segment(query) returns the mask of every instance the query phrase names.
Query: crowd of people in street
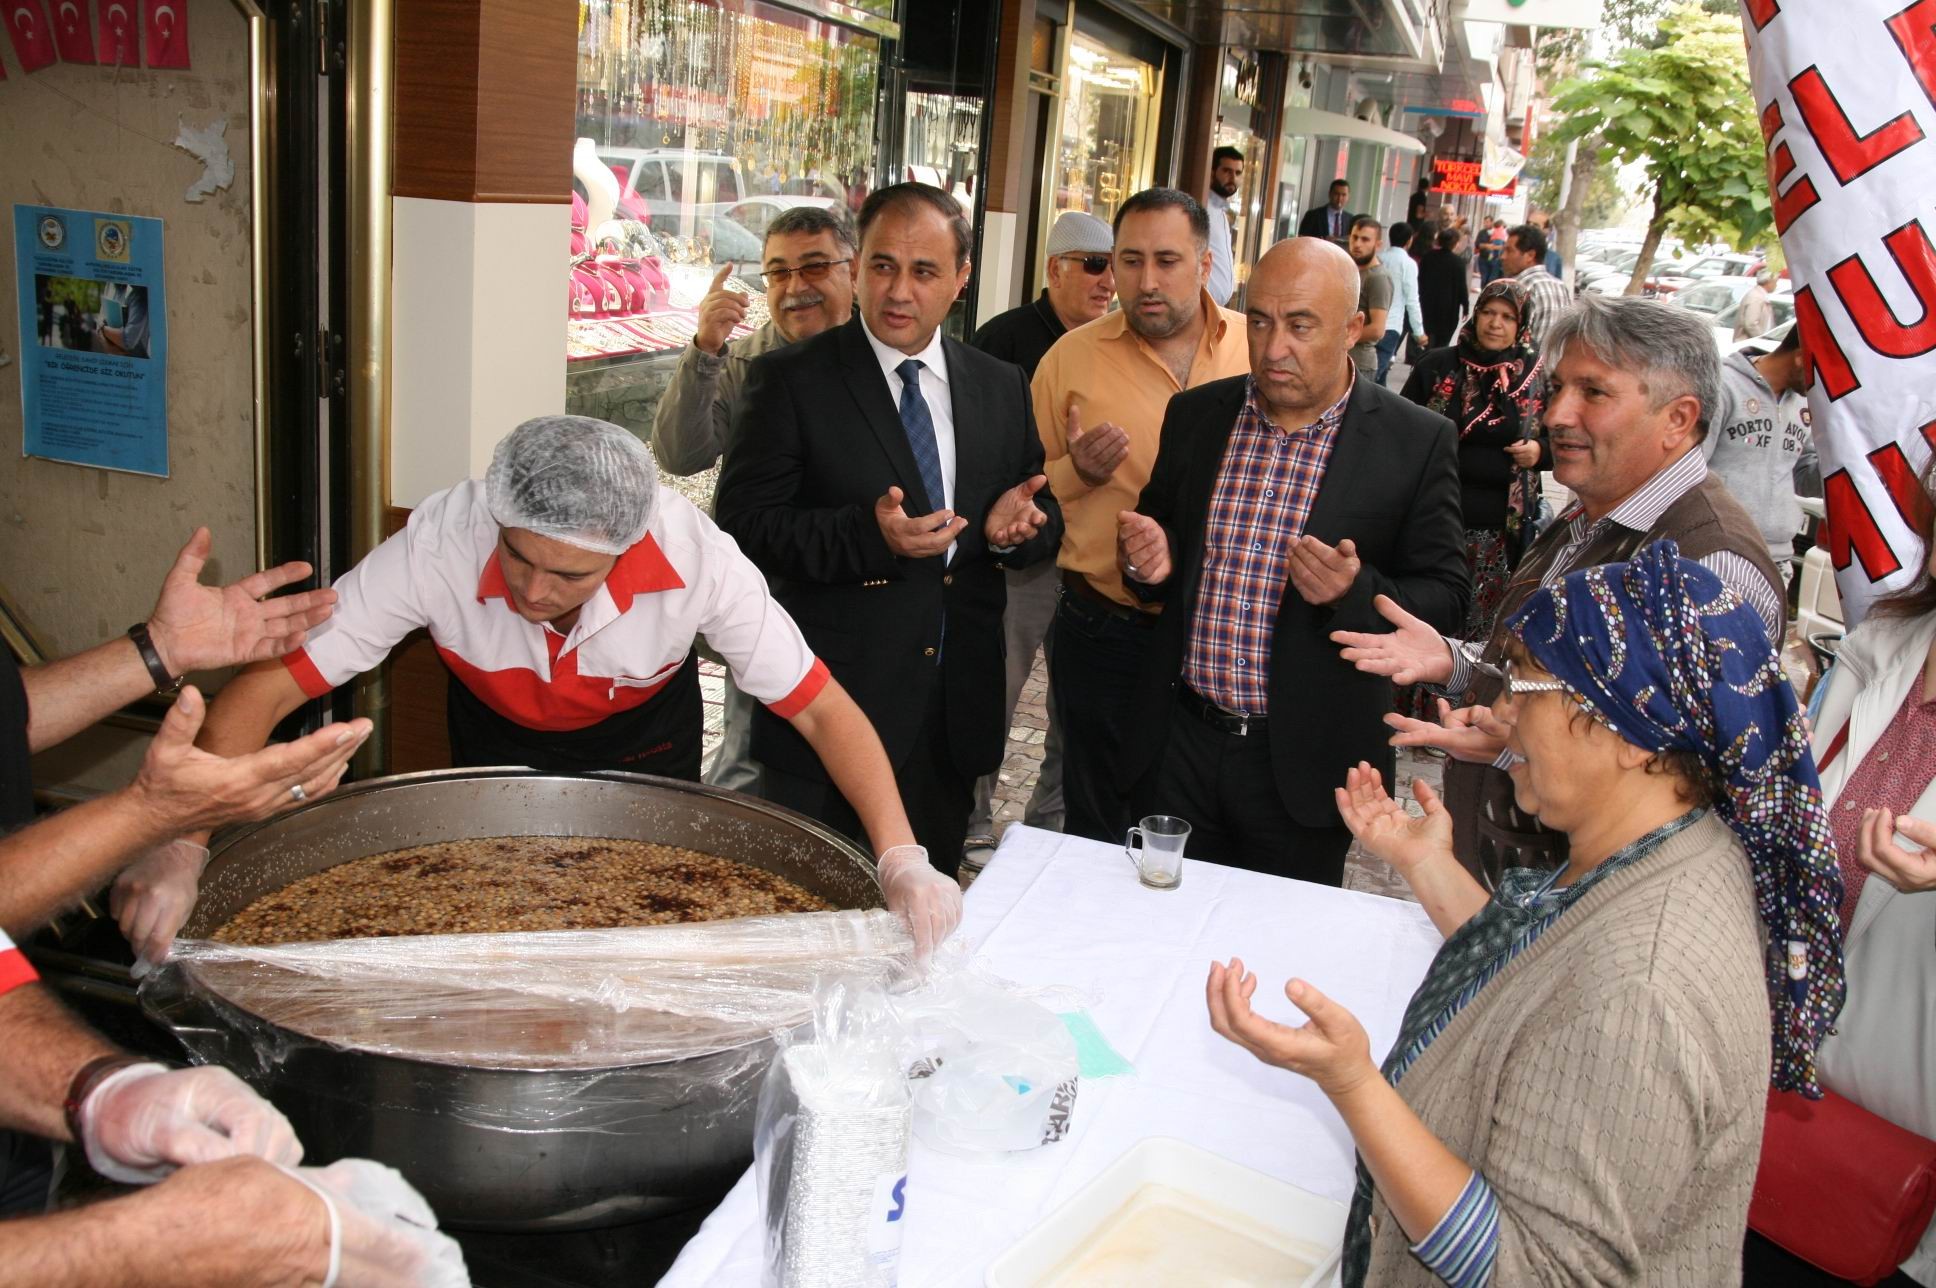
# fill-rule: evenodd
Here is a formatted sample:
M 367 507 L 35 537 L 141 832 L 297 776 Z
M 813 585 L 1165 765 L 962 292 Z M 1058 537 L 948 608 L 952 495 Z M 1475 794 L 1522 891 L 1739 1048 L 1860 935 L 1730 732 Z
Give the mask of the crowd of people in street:
M 486 476 L 439 493 L 332 589 L 272 595 L 309 574 L 294 564 L 218 589 L 199 584 L 206 535 L 191 542 L 138 635 L 0 683 L 10 835 L 0 842 L 0 928 L 23 936 L 75 895 L 114 881 L 116 915 L 144 960 L 162 961 L 193 904 L 211 829 L 327 793 L 368 729 L 359 721 L 265 747 L 282 717 L 379 664 L 410 631 L 426 627 L 452 672 L 451 743 L 456 762 L 701 776 L 695 647 L 729 668 L 724 740 L 705 777 L 813 816 L 877 855 L 885 898 L 927 952 L 960 920 L 960 876 L 994 848 L 989 799 L 1018 697 L 1040 651 L 1049 667 L 1050 746 L 1026 821 L 1109 843 L 1146 814 L 1190 821 L 1189 857 L 1336 887 L 1353 839 L 1400 874 L 1445 939 L 1388 1054 L 1311 981 L 1284 984 L 1308 1024 L 1280 1026 L 1252 1010 L 1258 979 L 1233 957 L 1205 981 L 1209 1028 L 1313 1082 L 1340 1114 L 1359 1152 L 1344 1283 L 1738 1282 L 1769 1091 L 1838 1094 L 1909 1132 L 1936 1136 L 1936 938 L 1936 566 L 1851 633 L 1808 721 L 1783 667 L 1799 470 L 1810 468 L 1801 337 L 1721 361 L 1707 323 L 1668 302 L 1570 292 L 1542 226 L 1463 228 L 1417 196 L 1402 223 L 1351 213 L 1345 180 L 1234 283 L 1226 203 L 1241 181 L 1242 153 L 1219 149 L 1208 201 L 1168 187 L 1128 195 L 1110 223 L 1071 211 L 1048 230 L 1043 292 L 960 342 L 943 325 L 970 276 L 971 230 L 951 194 L 910 182 L 870 191 L 857 213 L 795 206 L 765 232 L 766 323 L 732 342 L 747 301 L 718 281 L 650 427 L 542 416 L 504 439 Z M 407 1183 L 369 1163 L 310 1170 L 281 1116 L 232 1076 L 134 1061 L 66 1015 L 0 937 L 0 1115 L 15 1210 L 45 1198 L 33 1136 L 74 1143 L 104 1175 L 162 1182 L 131 1197 L 0 1225 L 0 1265 L 49 1266 L 23 1282 L 98 1282 L 164 1225 L 184 1283 L 402 1282 L 463 1283 L 461 1261 Z M 245 664 L 212 705 L 184 688 L 128 791 L 32 824 L 26 757 L 184 671 Z M 1398 749 L 1445 759 L 1445 790 L 1394 800 Z M 710 516 L 659 481 L 721 466 Z M 1936 1238 L 1924 1237 L 1904 1280 L 1936 1285 Z M 1555 513 L 1542 499 L 1546 472 L 1570 497 Z

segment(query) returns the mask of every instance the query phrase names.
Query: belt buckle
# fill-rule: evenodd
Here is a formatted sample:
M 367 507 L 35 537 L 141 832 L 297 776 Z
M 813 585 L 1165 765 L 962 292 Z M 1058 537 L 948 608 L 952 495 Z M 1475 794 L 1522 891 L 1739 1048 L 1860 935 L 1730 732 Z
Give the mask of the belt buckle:
M 1234 732 L 1236 736 L 1247 736 L 1249 732 L 1250 717 L 1248 713 L 1233 713 L 1236 721 Z

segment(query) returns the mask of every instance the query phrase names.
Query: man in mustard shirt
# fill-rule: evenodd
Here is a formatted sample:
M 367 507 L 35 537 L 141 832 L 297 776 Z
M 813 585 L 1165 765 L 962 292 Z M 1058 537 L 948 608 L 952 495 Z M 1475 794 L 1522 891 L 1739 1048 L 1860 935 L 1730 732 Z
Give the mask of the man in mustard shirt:
M 1158 608 L 1143 605 L 1123 587 L 1116 556 L 1118 514 L 1134 508 L 1153 467 L 1166 406 L 1174 393 L 1249 370 L 1243 315 L 1218 307 L 1207 290 L 1211 264 L 1208 214 L 1194 198 L 1176 189 L 1154 188 L 1130 196 L 1116 215 L 1113 253 L 1120 310 L 1071 331 L 1055 343 L 1037 369 L 1031 388 L 1051 488 L 1063 504 L 1065 528 L 1058 555 L 1062 592 L 1053 626 L 1050 691 L 1064 735 L 1065 832 L 1102 840 L 1120 840 L 1128 824 L 1128 788 L 1118 764 L 1140 669 Z

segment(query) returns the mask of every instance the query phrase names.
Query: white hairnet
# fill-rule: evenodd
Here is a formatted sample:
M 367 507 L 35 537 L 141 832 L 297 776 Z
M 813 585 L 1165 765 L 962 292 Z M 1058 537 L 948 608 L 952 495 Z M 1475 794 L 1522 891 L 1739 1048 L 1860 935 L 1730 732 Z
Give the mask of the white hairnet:
M 497 445 L 486 478 L 486 500 L 492 516 L 501 526 L 525 529 L 590 551 L 617 556 L 642 539 L 656 505 L 657 469 L 648 447 L 635 436 L 615 424 L 585 416 L 553 415 L 528 419 Z

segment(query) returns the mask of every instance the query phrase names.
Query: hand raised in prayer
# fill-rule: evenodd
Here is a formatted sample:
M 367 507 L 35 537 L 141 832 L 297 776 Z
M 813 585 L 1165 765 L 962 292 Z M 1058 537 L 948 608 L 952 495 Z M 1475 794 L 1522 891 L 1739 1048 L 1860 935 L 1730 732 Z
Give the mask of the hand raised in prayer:
M 1085 431 L 1080 422 L 1079 410 L 1072 400 L 1067 410 L 1067 441 L 1071 459 L 1078 476 L 1091 487 L 1098 487 L 1107 483 L 1116 469 L 1127 457 L 1130 445 L 1128 432 L 1108 421 Z
M 946 508 L 918 517 L 909 517 L 903 508 L 904 492 L 898 487 L 890 487 L 887 493 L 876 502 L 875 516 L 885 541 L 895 555 L 907 558 L 924 558 L 943 554 L 956 538 L 967 522 Z
M 1440 719 L 1438 725 L 1388 712 L 1383 719 L 1395 732 L 1388 742 L 1395 747 L 1436 747 L 1456 759 L 1471 763 L 1492 764 L 1505 749 L 1510 728 L 1494 716 L 1490 707 L 1476 706 L 1454 709 L 1442 697 L 1437 703 Z
M 1423 817 L 1410 813 L 1384 789 L 1380 772 L 1365 761 L 1348 771 L 1345 786 L 1334 790 L 1337 806 L 1347 827 L 1365 848 L 1408 879 L 1412 871 L 1430 859 L 1453 855 L 1453 822 L 1436 792 L 1421 778 L 1412 779 L 1413 796 L 1424 810 Z
M 1290 578 L 1294 587 L 1306 602 L 1316 606 L 1332 603 L 1343 597 L 1355 582 L 1361 567 L 1354 542 L 1347 537 L 1334 548 L 1313 536 L 1302 536 L 1290 546 L 1288 558 Z
M 1249 1004 L 1258 982 L 1235 957 L 1228 964 L 1212 963 L 1207 984 L 1207 997 L 1212 1027 L 1218 1034 L 1244 1048 L 1261 1061 L 1306 1076 L 1334 1099 L 1380 1073 L 1371 1058 L 1367 1033 L 1354 1015 L 1302 980 L 1293 979 L 1284 986 L 1287 998 L 1310 1018 L 1302 1027 L 1280 1024 L 1257 1015 Z
M 300 560 L 261 571 L 222 587 L 207 586 L 198 581 L 212 550 L 212 535 L 204 526 L 190 536 L 165 579 L 148 625 L 152 641 L 170 675 L 179 675 L 279 657 L 301 646 L 308 630 L 328 620 L 337 599 L 335 590 L 325 588 L 272 597 L 273 592 L 309 577 L 313 568 Z
M 1361 671 L 1390 677 L 1397 684 L 1444 683 L 1452 677 L 1452 660 L 1450 648 L 1436 630 L 1398 605 L 1390 596 L 1377 595 L 1372 602 L 1379 614 L 1398 629 L 1391 632 L 1372 633 L 1341 631 L 1330 633 L 1331 642 L 1342 646 L 1341 657 Z
M 984 525 L 984 537 L 991 547 L 1006 548 L 1020 545 L 1034 537 L 1047 520 L 1046 512 L 1034 503 L 1033 497 L 1047 482 L 1046 475 L 1037 474 L 1001 494 L 989 510 Z
M 1857 857 L 1864 867 L 1905 894 L 1936 890 L 1936 825 L 1909 815 L 1897 815 L 1885 809 L 1864 810 Z M 1897 832 L 1925 848 L 1908 850 L 1896 844 L 1893 838 Z
M 1129 510 L 1119 511 L 1118 560 L 1126 576 L 1147 585 L 1159 585 L 1168 579 L 1172 571 L 1168 536 L 1155 519 Z

